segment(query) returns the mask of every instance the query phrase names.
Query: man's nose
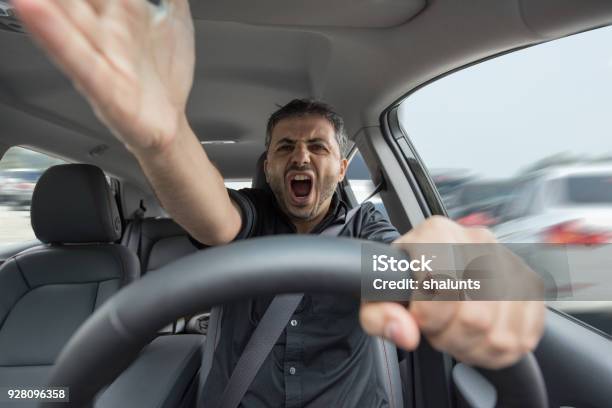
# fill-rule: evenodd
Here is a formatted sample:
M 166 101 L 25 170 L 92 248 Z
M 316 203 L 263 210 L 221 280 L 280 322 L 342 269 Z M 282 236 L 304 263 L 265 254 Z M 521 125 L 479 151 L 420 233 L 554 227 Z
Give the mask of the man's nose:
M 292 162 L 297 165 L 300 166 L 311 163 L 310 162 L 310 153 L 308 149 L 305 145 L 297 145 L 294 150 L 292 158 Z

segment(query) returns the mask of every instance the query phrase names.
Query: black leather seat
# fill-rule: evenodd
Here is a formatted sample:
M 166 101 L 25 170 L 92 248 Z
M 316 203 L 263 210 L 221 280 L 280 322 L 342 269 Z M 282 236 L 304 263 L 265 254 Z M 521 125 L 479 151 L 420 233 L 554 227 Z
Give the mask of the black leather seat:
M 121 237 L 121 224 L 116 205 L 102 171 L 94 166 L 82 164 L 70 164 L 51 167 L 40 177 L 33 194 L 31 212 L 32 227 L 37 237 L 43 244 L 9 258 L 0 268 L 0 387 L 44 385 L 48 373 L 60 351 L 78 327 L 101 305 L 122 287 L 139 276 L 138 259 L 126 247 L 113 243 Z
M 133 249 L 140 260 L 142 275 L 158 269 L 166 264 L 197 251 L 197 249 L 189 238 L 188 234 L 184 229 L 171 219 L 165 218 L 145 218 L 133 220 L 128 226 L 125 235 L 122 240 L 123 244 Z M 265 159 L 265 152 L 257 160 L 257 172 L 252 182 L 252 188 L 268 188 L 263 171 L 263 163 Z
M 270 189 L 270 188 L 266 180 L 264 169 L 264 163 L 266 159 L 266 152 L 263 152 L 259 157 L 256 163 L 256 171 L 252 180 L 252 188 L 265 189 Z
M 164 219 L 148 218 L 141 220 L 141 237 L 139 253 L 143 274 L 147 272 L 157 270 L 166 264 L 185 256 L 198 250 L 190 240 L 186 231 L 171 219 Z

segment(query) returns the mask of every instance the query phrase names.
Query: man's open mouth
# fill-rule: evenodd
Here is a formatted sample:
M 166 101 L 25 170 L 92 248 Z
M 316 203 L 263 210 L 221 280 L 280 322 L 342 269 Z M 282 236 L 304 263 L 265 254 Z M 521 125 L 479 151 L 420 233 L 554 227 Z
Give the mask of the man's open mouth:
M 312 191 L 313 181 L 312 175 L 300 173 L 302 174 L 294 174 L 289 176 L 289 181 L 291 196 L 291 201 L 295 204 L 303 204 L 307 202 L 310 196 Z

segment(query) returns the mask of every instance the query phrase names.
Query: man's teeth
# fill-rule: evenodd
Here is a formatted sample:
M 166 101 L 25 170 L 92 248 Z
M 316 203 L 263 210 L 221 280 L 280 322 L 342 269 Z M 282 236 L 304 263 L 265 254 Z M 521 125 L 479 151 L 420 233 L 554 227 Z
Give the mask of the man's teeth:
M 303 181 L 312 179 L 309 177 L 311 176 L 304 175 L 297 175 L 293 177 L 293 180 L 298 181 Z

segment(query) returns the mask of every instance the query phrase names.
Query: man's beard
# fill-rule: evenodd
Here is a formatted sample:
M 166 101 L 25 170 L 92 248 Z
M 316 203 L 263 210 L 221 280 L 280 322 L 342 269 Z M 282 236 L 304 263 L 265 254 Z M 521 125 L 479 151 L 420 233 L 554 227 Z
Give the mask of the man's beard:
M 291 219 L 303 221 L 308 221 L 317 217 L 319 214 L 321 206 L 333 195 L 337 185 L 337 177 L 329 176 L 320 179 L 320 193 L 319 198 L 308 212 L 302 211 L 292 211 L 291 207 L 287 205 L 288 199 L 286 195 L 290 186 L 285 187 L 285 173 L 278 176 L 272 174 L 268 175 L 268 183 L 275 197 L 278 204 L 286 215 Z M 287 171 L 294 170 L 301 171 L 310 170 L 310 167 L 292 167 Z M 314 183 L 311 188 L 315 189 Z M 319 181 L 318 176 L 316 181 Z

